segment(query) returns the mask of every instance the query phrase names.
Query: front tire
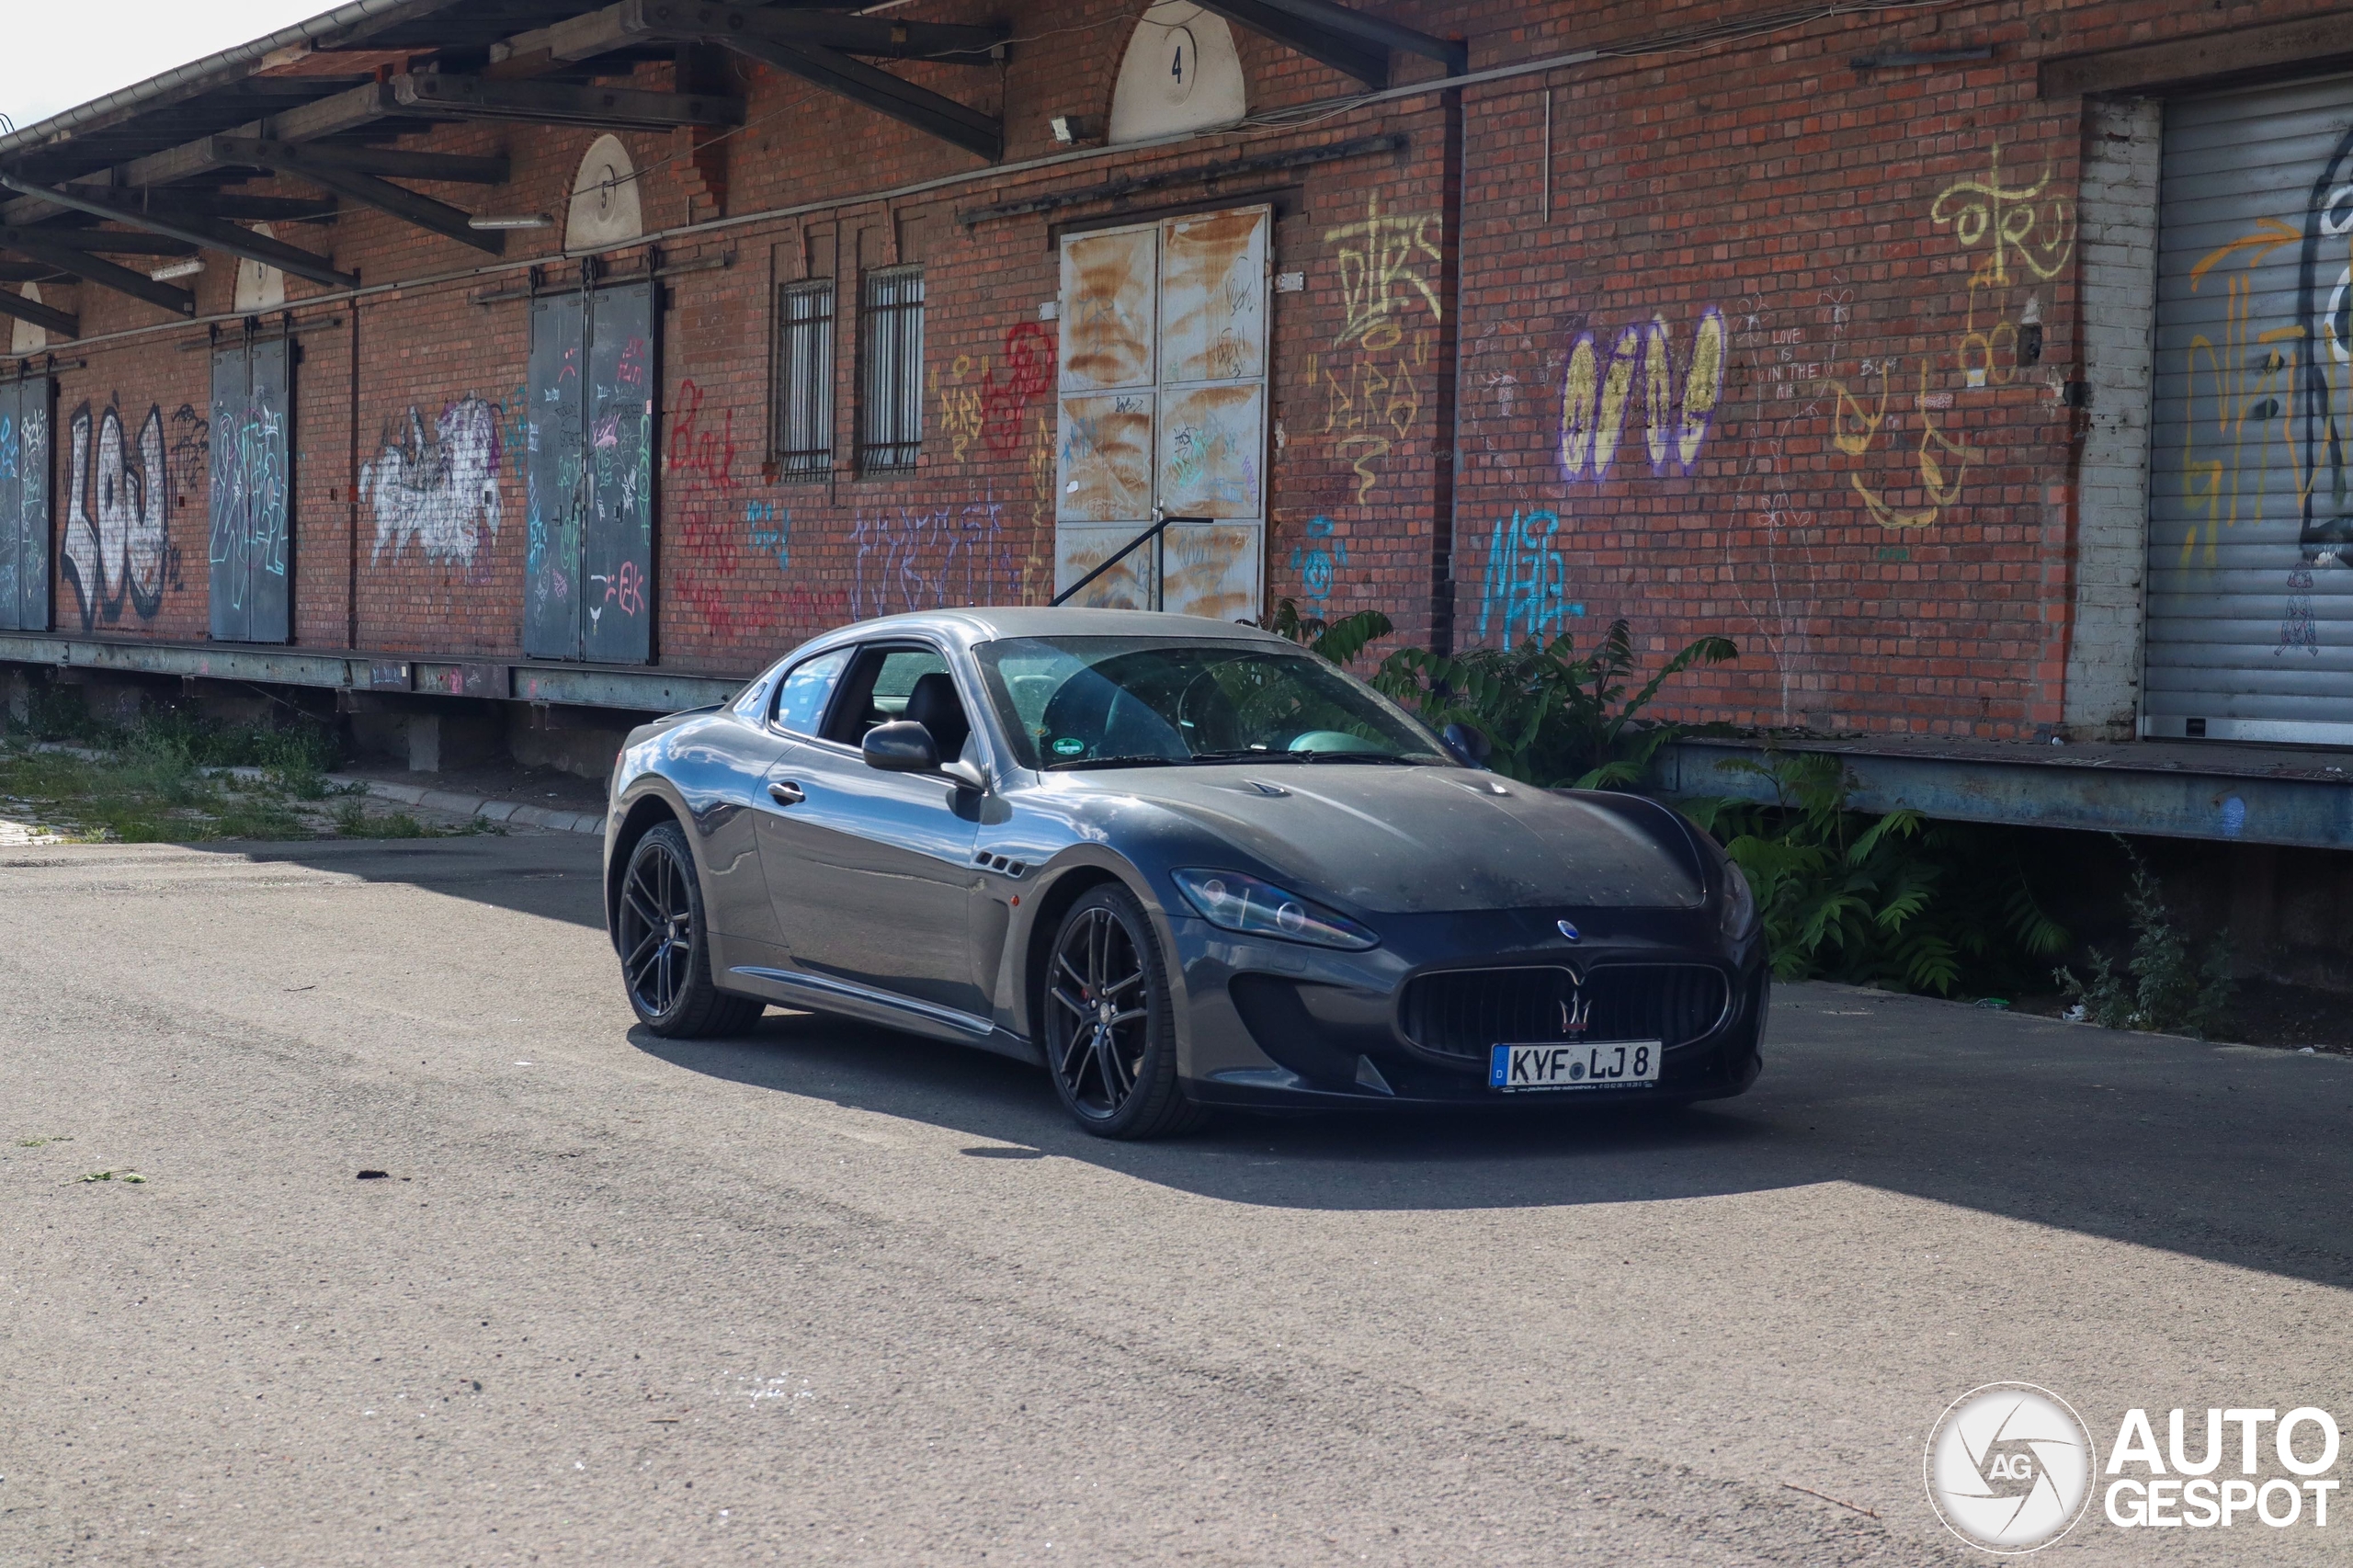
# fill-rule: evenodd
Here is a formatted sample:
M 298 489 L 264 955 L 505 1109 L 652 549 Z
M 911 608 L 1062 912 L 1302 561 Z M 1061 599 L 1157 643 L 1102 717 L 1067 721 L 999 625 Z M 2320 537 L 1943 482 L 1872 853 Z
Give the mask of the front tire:
M 1063 1103 L 1085 1131 L 1106 1138 L 1140 1141 L 1188 1131 L 1205 1122 L 1207 1112 L 1186 1096 L 1177 1079 L 1173 1004 L 1165 962 L 1154 930 L 1141 904 L 1124 887 L 1108 883 L 1084 893 L 1065 915 L 1050 949 L 1040 1027 L 1049 1068 Z
M 712 983 L 704 905 L 690 848 L 680 826 L 665 822 L 649 830 L 634 846 L 622 880 L 615 928 L 625 988 L 634 1012 L 649 1029 L 665 1038 L 701 1038 L 745 1032 L 766 1010 L 761 1001 L 721 992 Z

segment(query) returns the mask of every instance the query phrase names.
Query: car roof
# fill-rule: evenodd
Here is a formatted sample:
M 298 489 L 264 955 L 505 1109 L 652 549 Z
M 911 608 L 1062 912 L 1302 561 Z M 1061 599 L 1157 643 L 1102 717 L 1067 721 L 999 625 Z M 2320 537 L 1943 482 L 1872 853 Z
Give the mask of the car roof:
M 1069 607 L 982 607 L 907 613 L 877 618 L 835 630 L 817 641 L 831 643 L 845 640 L 863 641 L 897 632 L 930 632 L 966 645 L 1009 638 L 1064 636 L 1119 636 L 1178 640 L 1262 642 L 1290 649 L 1293 643 L 1253 625 L 1173 613 Z

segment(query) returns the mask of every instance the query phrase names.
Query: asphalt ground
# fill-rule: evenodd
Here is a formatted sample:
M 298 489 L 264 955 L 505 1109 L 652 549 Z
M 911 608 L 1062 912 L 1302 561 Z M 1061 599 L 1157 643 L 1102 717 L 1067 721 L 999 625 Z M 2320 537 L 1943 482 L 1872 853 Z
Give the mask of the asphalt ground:
M 1922 1490 L 1922 1442 L 1949 1401 L 1995 1379 L 2041 1383 L 2081 1410 L 2104 1455 L 2129 1407 L 2305 1406 L 2353 1415 L 2347 1332 L 2353 1062 L 2129 1035 L 1817 985 L 1779 990 L 1763 1078 L 1749 1096 L 1676 1116 L 1229 1118 L 1205 1136 L 1143 1147 L 1097 1142 L 1068 1126 L 1040 1074 L 1008 1061 L 781 1012 L 741 1041 L 679 1044 L 634 1029 L 597 922 L 594 841 L 560 835 L 414 842 L 13 849 L 0 869 L 0 1564 L 949 1562 L 1870 1564 L 1986 1561 L 1941 1529 Z M 2097 1563 L 2340 1561 L 2353 1521 L 2327 1528 L 2120 1531 L 2093 1514 L 2043 1560 Z

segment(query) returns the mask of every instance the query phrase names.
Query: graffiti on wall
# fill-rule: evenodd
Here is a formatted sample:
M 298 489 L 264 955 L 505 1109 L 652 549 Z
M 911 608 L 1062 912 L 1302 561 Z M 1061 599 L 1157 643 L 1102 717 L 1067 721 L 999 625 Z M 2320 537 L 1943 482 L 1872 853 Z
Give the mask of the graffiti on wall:
M 169 471 L 176 494 L 183 496 L 205 472 L 209 461 L 210 442 L 210 421 L 191 403 L 183 403 L 170 417 L 172 436 L 168 455 Z
M 1654 473 L 1690 472 L 1711 430 L 1724 380 L 1727 333 L 1721 312 L 1711 305 L 1703 312 L 1679 372 L 1671 335 L 1664 320 L 1621 329 L 1604 360 L 1593 333 L 1582 334 L 1571 350 L 1563 374 L 1559 455 L 1563 478 L 1572 483 L 1586 479 L 1597 485 L 1607 478 L 1623 439 L 1629 413 L 1639 393 L 1644 447 Z
M 1007 460 L 1019 452 L 1029 431 L 1031 404 L 1049 392 L 1055 367 L 1055 343 L 1045 327 L 1037 322 L 1022 322 L 1008 329 L 1002 341 L 1002 367 L 984 355 L 976 364 L 968 355 L 956 357 L 944 376 L 935 368 L 930 388 L 939 406 L 939 419 L 951 461 L 965 461 L 975 443 L 996 460 Z
M 745 505 L 746 544 L 751 551 L 774 557 L 779 573 L 789 571 L 791 514 L 773 502 L 751 501 Z
M 412 405 L 400 433 L 386 432 L 380 459 L 361 468 L 358 488 L 376 523 L 371 565 L 390 548 L 396 561 L 413 540 L 429 560 L 472 565 L 484 537 L 495 541 L 501 520 L 500 478 L 506 449 L 500 433 L 500 406 L 469 395 L 444 407 L 429 435 L 419 411 Z
M 1345 540 L 1336 537 L 1335 527 L 1329 518 L 1320 515 L 1311 518 L 1304 530 L 1305 541 L 1293 549 L 1290 558 L 1290 568 L 1300 578 L 1302 595 L 1315 605 L 1317 614 L 1322 614 L 1340 570 L 1347 564 L 1347 552 Z
M 211 427 L 219 458 L 210 478 L 211 522 L 210 555 L 212 564 L 232 566 L 231 581 L 242 583 L 248 569 L 282 580 L 287 573 L 289 476 L 287 468 L 288 442 L 283 413 L 259 394 L 227 411 L 235 415 L 225 442 L 220 439 L 223 405 L 215 403 Z M 155 427 L 160 449 L 160 422 Z
M 96 415 L 86 402 L 75 410 L 69 423 L 69 487 L 63 567 L 76 591 L 84 630 L 118 622 L 126 605 L 142 619 L 153 619 L 160 609 L 165 591 L 176 579 L 178 563 L 168 537 L 169 474 L 162 411 L 152 404 L 134 438 L 128 434 L 119 408 L 111 403 Z
M 1418 421 L 1441 305 L 1431 277 L 1440 256 L 1441 221 L 1437 214 L 1383 214 L 1377 195 L 1369 197 L 1364 219 L 1325 230 L 1324 242 L 1333 245 L 1343 309 L 1342 326 L 1325 352 L 1309 357 L 1308 380 L 1322 392 L 1325 415 L 1323 429 L 1335 452 L 1356 473 L 1355 502 L 1363 505 L 1380 483 L 1381 462 Z
M 1948 345 L 1910 359 L 1865 360 L 1854 372 L 1831 377 L 1833 447 L 1847 460 L 1849 487 L 1881 527 L 1900 530 L 1927 529 L 1961 498 L 1969 472 L 1985 456 L 1959 433 L 1950 376 L 1958 371 L 1965 392 L 2007 386 L 2040 356 L 2040 298 L 2034 286 L 2058 277 L 2073 255 L 2077 223 L 2073 202 L 2052 189 L 2055 176 L 2049 164 L 2031 185 L 2006 184 L 1997 142 L 1989 149 L 1986 173 L 1956 180 L 1940 190 L 1927 210 L 1931 226 L 1949 233 L 1965 254 L 1975 255 L 1966 280 L 1967 300 L 1961 330 Z
M 1569 598 L 1565 558 L 1559 542 L 1563 519 L 1552 509 L 1515 510 L 1509 523 L 1496 526 L 1490 537 L 1477 634 L 1483 643 L 1492 637 L 1506 647 L 1528 639 L 1548 641 L 1566 630 L 1568 619 L 1585 615 L 1585 606 Z
M 912 507 L 895 506 L 858 509 L 854 520 L 855 574 L 850 610 L 857 618 L 956 605 L 1006 603 L 1014 594 L 1018 574 L 1004 535 L 1003 506 L 985 488 L 981 498 L 965 504 Z
M 679 524 L 682 570 L 672 574 L 676 593 L 700 616 L 715 636 L 725 640 L 737 630 L 737 607 L 722 584 L 711 580 L 712 574 L 722 574 L 738 547 L 732 520 L 741 506 L 732 409 L 722 410 L 714 422 L 706 418 L 704 390 L 689 377 L 679 383 L 665 455 L 672 503 Z

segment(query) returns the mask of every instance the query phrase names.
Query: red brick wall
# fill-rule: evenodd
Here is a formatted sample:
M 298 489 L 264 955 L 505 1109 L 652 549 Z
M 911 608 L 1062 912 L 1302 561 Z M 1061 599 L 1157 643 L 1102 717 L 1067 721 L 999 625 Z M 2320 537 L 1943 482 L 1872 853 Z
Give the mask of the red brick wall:
M 1739 42 L 1603 59 L 1468 90 L 1461 234 L 1443 232 L 1444 115 L 1427 97 L 1271 130 L 982 179 L 885 203 L 867 193 L 972 169 L 968 154 L 758 66 L 724 64 L 751 121 L 733 136 L 631 135 L 649 230 L 807 203 L 820 210 L 661 241 L 670 278 L 662 331 L 656 653 L 665 666 L 736 672 L 846 617 L 940 604 L 1045 597 L 1051 590 L 1052 392 L 1053 225 L 1202 199 L 1199 181 L 1132 199 L 963 225 L 959 211 L 1104 181 L 1402 130 L 1407 150 L 1218 183 L 1236 205 L 1277 190 L 1276 269 L 1305 273 L 1304 291 L 1274 295 L 1268 594 L 1330 616 L 1376 605 L 1424 637 L 1443 464 L 1440 252 L 1461 245 L 1461 445 L 1452 615 L 1459 642 L 1571 632 L 1582 645 L 1623 615 L 1652 659 L 1708 631 L 1733 636 L 1742 659 L 1683 683 L 1686 710 L 1743 722 L 2017 735 L 2058 719 L 2068 624 L 2073 413 L 2056 396 L 2076 362 L 2074 213 L 2082 106 L 2036 97 L 2036 57 L 2313 11 L 2282 4 L 2191 13 L 2147 2 L 2032 6 L 2012 2 L 1830 17 Z M 356 444 L 347 325 L 307 336 L 298 381 L 298 641 L 340 646 L 355 510 L 360 646 L 434 654 L 517 655 L 529 518 L 517 441 L 529 311 L 511 273 L 458 276 L 361 301 Z M 1009 161 L 1051 153 L 1050 115 L 1104 117 L 1136 8 L 1096 0 L 1040 14 L 1001 72 L 922 66 L 910 74 L 1006 117 Z M 853 465 L 858 270 L 906 258 L 927 267 L 925 454 L 913 473 L 861 479 Z M 814 268 L 836 274 L 835 474 L 816 484 L 780 480 L 768 451 L 773 288 Z M 411 416 L 431 436 L 447 415 L 495 427 L 497 516 L 452 550 L 380 526 L 357 469 L 404 445 Z M 1727 22 L 1718 6 L 1521 5 L 1384 6 L 1401 20 L 1471 39 L 1474 70 L 1583 47 L 1637 50 L 1672 28 Z M 203 411 L 205 359 L 179 332 L 88 348 L 61 379 L 60 470 L 74 407 Z M 512 185 L 434 192 L 470 208 L 561 213 L 589 131 L 449 126 L 404 145 L 511 153 Z M 481 268 L 480 253 L 357 210 L 326 230 L 281 229 L 376 284 Z M 205 629 L 203 494 L 174 474 L 176 574 L 152 616 L 122 608 L 108 633 L 199 638 Z M 1237 28 L 1255 112 L 1339 97 L 1353 83 Z M 1992 61 L 1859 74 L 1854 54 L 1983 45 Z M 91 334 L 157 320 L 153 309 L 86 288 L 78 305 Z M 560 230 L 512 235 L 508 258 L 542 257 L 561 280 Z M 211 257 L 202 308 L 225 309 L 229 271 Z M 2030 305 L 2045 335 L 2039 364 L 2016 348 Z M 926 14 L 964 20 L 989 8 L 954 0 Z M 61 588 L 59 625 L 79 621 L 72 589 Z M 1584 342 L 1592 379 L 1568 398 Z

